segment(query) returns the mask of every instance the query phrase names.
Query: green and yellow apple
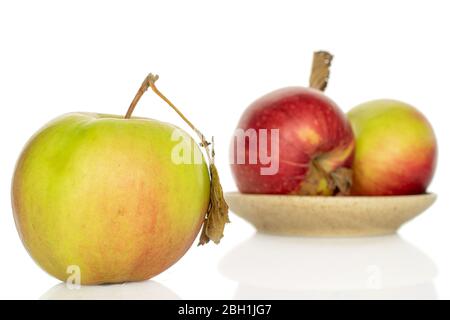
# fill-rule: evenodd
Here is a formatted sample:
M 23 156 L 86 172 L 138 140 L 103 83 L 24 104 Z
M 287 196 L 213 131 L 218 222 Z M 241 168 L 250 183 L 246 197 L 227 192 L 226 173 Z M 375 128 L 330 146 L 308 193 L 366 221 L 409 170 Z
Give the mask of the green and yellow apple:
M 201 153 L 190 136 L 175 126 L 155 120 L 85 113 L 72 113 L 60 117 L 50 122 L 32 137 L 21 154 L 14 173 L 12 188 L 12 201 L 15 220 L 21 238 L 27 250 L 37 263 L 50 274 L 63 281 L 67 279 L 72 266 L 79 268 L 82 284 L 114 283 L 147 279 L 161 272 L 176 262 L 188 249 L 197 235 L 204 219 L 209 202 L 210 185 L 208 169 L 202 155 L 199 162 L 179 163 L 173 160 L 173 151 L 180 142 L 172 138 L 175 129 L 179 137 L 190 141 L 197 152 Z
M 355 157 L 353 164 L 353 182 L 352 193 L 356 195 L 396 195 L 419 194 L 424 193 L 432 179 L 435 169 L 437 154 L 437 143 L 432 127 L 425 117 L 415 108 L 403 102 L 392 100 L 376 100 L 364 103 L 352 109 L 348 114 L 356 139 Z

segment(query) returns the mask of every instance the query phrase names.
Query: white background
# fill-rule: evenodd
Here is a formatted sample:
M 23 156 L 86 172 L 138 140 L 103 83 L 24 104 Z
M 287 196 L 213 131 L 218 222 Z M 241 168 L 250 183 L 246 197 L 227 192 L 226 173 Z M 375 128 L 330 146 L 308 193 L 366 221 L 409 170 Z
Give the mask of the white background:
M 448 141 L 450 97 L 449 93 L 450 45 L 448 40 L 450 6 L 447 1 L 189 1 L 2 1 L 0 5 L 0 105 L 2 116 L 0 128 L 0 298 L 59 298 L 63 297 L 184 298 L 344 298 L 397 297 L 450 298 L 450 217 L 449 168 L 450 158 Z M 312 54 L 317 49 L 330 50 L 335 56 L 327 94 L 346 111 L 356 104 L 375 98 L 393 98 L 403 100 L 417 106 L 433 124 L 439 141 L 439 162 L 435 178 L 429 190 L 438 193 L 439 199 L 430 210 L 401 229 L 400 237 L 342 240 L 287 239 L 255 236 L 252 227 L 233 215 L 222 244 L 198 248 L 194 246 L 178 264 L 149 282 L 119 286 L 84 288 L 80 291 L 69 291 L 37 267 L 22 246 L 14 226 L 10 204 L 10 182 L 15 162 L 24 144 L 32 134 L 49 120 L 65 112 L 82 111 L 124 114 L 138 86 L 149 71 L 160 74 L 159 86 L 191 119 L 205 133 L 216 137 L 218 165 L 225 191 L 236 190 L 227 163 L 228 142 L 241 113 L 248 104 L 261 95 L 280 87 L 291 85 L 307 85 Z M 151 94 L 146 94 L 134 114 L 154 118 L 185 126 L 167 107 Z

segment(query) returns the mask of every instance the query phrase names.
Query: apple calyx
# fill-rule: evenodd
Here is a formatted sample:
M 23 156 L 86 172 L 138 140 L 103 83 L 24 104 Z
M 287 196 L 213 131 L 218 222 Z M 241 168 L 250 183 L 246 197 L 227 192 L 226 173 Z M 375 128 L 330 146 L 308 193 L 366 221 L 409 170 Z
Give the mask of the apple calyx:
M 154 75 L 150 73 L 144 80 L 129 107 L 124 119 L 129 119 L 134 111 L 135 107 L 144 93 L 150 88 L 157 95 L 169 105 L 198 136 L 200 140 L 199 145 L 204 148 L 209 162 L 210 186 L 210 199 L 203 223 L 200 239 L 198 245 L 203 245 L 207 243 L 211 240 L 218 245 L 223 235 L 225 224 L 230 222 L 228 214 L 228 206 L 223 195 L 223 190 L 220 181 L 217 169 L 214 162 L 215 155 L 214 146 L 214 138 L 212 137 L 212 142 L 208 142 L 205 137 L 186 117 L 165 95 L 160 92 L 154 83 L 159 79 L 159 75 Z
M 306 178 L 300 185 L 300 188 L 293 194 L 304 195 L 321 195 L 325 196 L 340 195 L 349 195 L 352 184 L 352 170 L 344 167 L 340 167 L 330 172 L 327 171 L 321 166 L 319 161 L 313 160 L 310 165 Z

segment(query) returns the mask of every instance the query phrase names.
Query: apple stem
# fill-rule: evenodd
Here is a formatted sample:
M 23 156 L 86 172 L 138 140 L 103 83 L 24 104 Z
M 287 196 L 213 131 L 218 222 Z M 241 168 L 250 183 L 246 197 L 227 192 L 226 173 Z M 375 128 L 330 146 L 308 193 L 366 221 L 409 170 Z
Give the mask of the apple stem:
M 130 105 L 125 116 L 125 119 L 129 119 L 131 116 L 137 104 L 145 92 L 148 90 L 150 81 L 155 81 L 160 77 L 157 75 L 149 74 L 144 80 L 141 85 Z
M 212 163 L 213 159 L 210 154 L 209 145 L 212 144 L 208 142 L 205 137 L 179 109 L 163 94 L 159 91 L 155 84 L 155 82 L 159 79 L 159 75 L 154 75 L 150 73 L 144 80 L 129 107 L 125 116 L 125 119 L 129 119 L 131 116 L 137 104 L 143 95 L 149 88 L 170 106 L 183 120 L 199 137 L 201 141 L 202 146 L 205 148 L 208 159 Z
M 326 89 L 329 80 L 330 68 L 333 57 L 329 52 L 323 51 L 318 51 L 314 53 L 312 66 L 309 84 L 310 87 L 323 91 Z
M 144 80 L 130 105 L 124 119 L 129 119 L 141 97 L 149 88 L 172 108 L 197 135 L 201 141 L 200 146 L 204 148 L 209 162 L 210 183 L 210 199 L 208 208 L 204 220 L 199 245 L 207 244 L 211 239 L 214 243 L 218 244 L 223 236 L 224 225 L 229 222 L 228 213 L 228 206 L 224 199 L 223 192 L 217 169 L 214 162 L 215 153 L 214 148 L 214 137 L 212 137 L 212 144 L 207 141 L 205 137 L 167 97 L 156 87 L 155 82 L 159 79 L 159 75 L 154 75 L 150 73 Z

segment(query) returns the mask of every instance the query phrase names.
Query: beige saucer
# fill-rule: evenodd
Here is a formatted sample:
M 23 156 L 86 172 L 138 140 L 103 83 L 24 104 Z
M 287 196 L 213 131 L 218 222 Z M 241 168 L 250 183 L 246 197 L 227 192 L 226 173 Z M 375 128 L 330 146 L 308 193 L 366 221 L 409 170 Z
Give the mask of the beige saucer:
M 233 192 L 224 194 L 231 211 L 243 218 L 255 226 L 258 231 L 271 234 L 327 237 L 340 236 L 365 236 L 382 235 L 395 233 L 400 226 L 418 215 L 431 206 L 436 199 L 436 194 L 431 193 L 418 195 L 370 197 L 331 197 L 280 195 L 245 194 Z

